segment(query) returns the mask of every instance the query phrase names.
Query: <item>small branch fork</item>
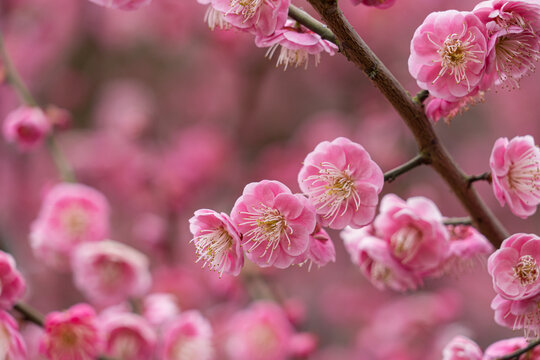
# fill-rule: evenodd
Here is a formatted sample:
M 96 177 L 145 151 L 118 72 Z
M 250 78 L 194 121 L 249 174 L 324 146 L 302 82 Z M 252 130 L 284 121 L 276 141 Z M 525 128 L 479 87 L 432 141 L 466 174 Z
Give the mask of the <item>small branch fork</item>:
M 492 182 L 492 177 L 491 172 L 485 172 L 485 173 L 478 175 L 472 175 L 467 177 L 467 180 L 469 184 L 469 187 L 473 182 L 482 181 L 486 181 L 490 183 Z
M 328 27 L 314 23 L 314 19 L 307 14 L 308 18 L 296 16 L 297 11 L 293 8 L 293 18 L 320 35 L 328 36 L 327 29 L 333 33 L 342 54 L 362 70 L 396 110 L 409 128 L 416 140 L 419 151 L 433 168 L 447 183 L 470 215 L 473 223 L 490 241 L 497 249 L 508 234 L 506 230 L 481 199 L 476 191 L 471 187 L 467 175 L 460 169 L 446 149 L 441 143 L 425 113 L 422 104 L 427 94 L 423 94 L 413 100 L 408 93 L 393 75 L 371 50 L 349 23 L 339 8 L 336 0 L 308 0 L 322 18 Z

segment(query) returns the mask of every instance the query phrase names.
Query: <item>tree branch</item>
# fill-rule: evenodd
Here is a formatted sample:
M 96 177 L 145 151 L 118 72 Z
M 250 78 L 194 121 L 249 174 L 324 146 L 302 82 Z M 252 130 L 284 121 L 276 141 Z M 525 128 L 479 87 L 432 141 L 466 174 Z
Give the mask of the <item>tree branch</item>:
M 384 174 L 384 181 L 389 183 L 395 180 L 399 176 L 423 164 L 427 164 L 429 162 L 423 154 L 418 154 L 417 156 L 405 163 L 385 173 Z
M 479 175 L 475 175 L 467 176 L 467 180 L 469 184 L 469 187 L 473 182 L 480 181 L 486 181 L 490 183 L 491 183 L 492 179 L 492 177 L 491 172 L 486 172 L 484 173 Z
M 510 354 L 506 355 L 502 357 L 498 358 L 498 360 L 518 360 L 520 356 L 526 353 L 536 347 L 540 345 L 540 339 L 535 340 L 537 341 L 532 342 L 527 346 Z
M 495 247 L 499 247 L 504 238 L 508 236 L 504 228 L 472 187 L 468 186 L 467 177 L 454 161 L 435 133 L 431 124 L 425 115 L 422 105 L 414 101 L 403 87 L 360 37 L 346 19 L 337 5 L 337 0 L 308 0 L 336 36 L 342 54 L 364 71 L 367 75 L 400 115 L 415 137 L 420 153 L 424 154 L 432 166 L 447 183 L 470 215 L 475 225 L 490 241 Z
M 337 45 L 335 35 L 329 30 L 327 26 L 313 18 L 313 17 L 306 12 L 299 8 L 293 5 L 290 5 L 288 15 L 293 19 L 319 35 L 323 38 Z
M 456 217 L 452 218 L 446 218 L 443 220 L 443 224 L 446 225 L 472 225 L 472 221 L 470 217 Z

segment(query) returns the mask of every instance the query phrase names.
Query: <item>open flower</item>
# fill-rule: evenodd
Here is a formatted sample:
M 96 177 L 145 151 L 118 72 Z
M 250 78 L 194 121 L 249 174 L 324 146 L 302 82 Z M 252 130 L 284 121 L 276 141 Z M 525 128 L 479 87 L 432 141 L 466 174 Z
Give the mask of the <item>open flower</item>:
M 307 155 L 298 176 L 299 186 L 313 204 L 319 217 L 320 224 L 335 229 L 342 229 L 348 225 L 354 228 L 358 228 L 369 224 L 374 218 L 379 195 L 384 183 L 384 176 L 382 171 L 362 146 L 346 138 L 340 137 L 331 142 L 325 141 L 318 144 L 313 151 Z
M 252 261 L 262 267 L 274 266 L 280 268 L 285 268 L 291 265 L 298 257 L 303 255 L 308 250 L 310 234 L 315 230 L 316 218 L 313 208 L 306 198 L 298 194 L 293 194 L 288 187 L 277 181 L 264 180 L 257 183 L 250 183 L 245 187 L 242 195 L 236 202 L 231 213 L 232 220 L 238 227 L 243 237 L 243 244 L 247 257 Z
M 487 37 L 485 25 L 473 14 L 469 12 L 460 12 L 453 10 L 431 13 L 420 27 L 415 31 L 411 44 L 411 54 L 408 61 L 410 73 L 417 81 L 419 87 L 429 91 L 431 95 L 452 102 L 470 94 L 477 89 L 483 79 L 486 65 Z
M 510 300 L 506 299 L 500 295 L 498 295 L 492 300 L 491 307 L 494 311 L 494 318 L 496 323 L 502 326 L 515 330 L 520 329 L 524 329 L 524 336 L 528 338 L 531 337 L 537 337 L 540 333 L 540 293 L 539 295 L 523 300 Z
M 243 251 L 242 250 L 240 233 L 227 214 L 223 213 L 220 214 L 212 210 L 204 209 L 196 211 L 190 221 L 190 230 L 194 237 L 192 241 L 195 245 L 197 254 L 199 257 L 197 261 L 204 260 L 203 266 L 208 265 L 211 270 L 215 270 L 221 276 L 224 272 L 233 275 L 238 275 L 244 263 Z
M 495 142 L 490 159 L 490 165 L 492 173 L 492 184 L 494 193 L 501 206 L 508 205 L 513 214 L 522 218 L 526 218 L 534 214 L 540 201 L 540 149 L 536 146 L 533 137 L 532 136 L 516 137 L 509 141 L 507 138 L 500 138 Z

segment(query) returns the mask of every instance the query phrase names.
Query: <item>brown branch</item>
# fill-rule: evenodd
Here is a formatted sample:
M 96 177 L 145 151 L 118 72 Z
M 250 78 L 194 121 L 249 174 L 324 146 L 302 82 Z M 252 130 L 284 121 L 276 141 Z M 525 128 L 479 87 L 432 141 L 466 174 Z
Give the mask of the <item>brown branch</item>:
M 427 164 L 428 160 L 422 154 L 418 154 L 417 156 L 405 163 L 385 173 L 384 174 L 384 181 L 389 183 L 395 180 L 399 176 L 423 164 Z
M 422 105 L 414 101 L 403 87 L 360 37 L 346 19 L 337 5 L 337 0 L 308 0 L 336 36 L 342 54 L 364 71 L 374 84 L 387 99 L 400 115 L 415 137 L 420 153 L 428 159 L 432 166 L 447 183 L 470 215 L 475 225 L 491 242 L 494 246 L 499 247 L 503 239 L 507 237 L 507 232 L 473 188 L 468 186 L 468 181 L 466 176 L 454 161 L 435 133 L 431 124 L 425 115 Z
M 537 341 L 532 342 L 527 346 L 510 354 L 506 355 L 502 357 L 498 358 L 498 360 L 518 360 L 520 356 L 526 353 L 536 347 L 540 345 L 540 339 L 535 340 Z
M 469 187 L 473 182 L 480 181 L 486 181 L 490 183 L 491 183 L 492 179 L 492 177 L 491 172 L 486 172 L 484 173 L 479 175 L 475 175 L 467 176 L 467 180 L 469 184 Z
M 445 218 L 443 221 L 444 225 L 472 225 L 472 221 L 470 217 L 455 217 L 453 218 Z
M 290 5 L 288 15 L 293 19 L 319 35 L 324 39 L 336 44 L 336 38 L 334 34 L 329 30 L 327 26 L 313 18 L 313 17 L 306 12 L 299 8 L 293 5 Z

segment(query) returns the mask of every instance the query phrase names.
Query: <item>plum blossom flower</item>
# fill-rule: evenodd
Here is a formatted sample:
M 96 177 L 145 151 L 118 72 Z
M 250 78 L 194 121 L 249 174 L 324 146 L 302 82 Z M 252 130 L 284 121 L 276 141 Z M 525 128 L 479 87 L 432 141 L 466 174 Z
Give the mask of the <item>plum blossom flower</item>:
M 519 233 L 511 236 L 503 241 L 500 248 L 491 255 L 488 260 L 488 272 L 492 277 L 494 290 L 504 298 L 510 300 L 521 300 L 533 297 L 540 293 L 540 279 L 538 279 L 540 272 L 538 265 L 540 264 L 540 238 L 533 234 L 525 234 Z
M 354 5 L 362 4 L 367 6 L 371 6 L 382 9 L 385 9 L 390 7 L 393 6 L 396 0 L 351 0 Z
M 20 150 L 29 150 L 39 145 L 49 133 L 51 130 L 51 123 L 43 111 L 39 107 L 22 106 L 8 114 L 3 124 L 3 134 L 6 140 L 17 145 Z
M 429 91 L 431 95 L 444 100 L 452 102 L 470 94 L 477 89 L 483 79 L 486 65 L 487 37 L 485 25 L 473 14 L 469 12 L 460 12 L 453 10 L 431 13 L 420 27 L 415 31 L 411 44 L 411 53 L 408 63 L 410 73 L 417 81 L 419 87 Z
M 220 214 L 212 210 L 204 209 L 196 211 L 190 221 L 190 230 L 194 237 L 191 241 L 195 244 L 198 257 L 197 261 L 204 260 L 203 267 L 208 264 L 210 269 L 218 272 L 221 276 L 224 272 L 235 276 L 239 274 L 244 262 L 240 233 L 227 214 L 223 213 Z
M 485 24 L 490 38 L 488 46 L 488 68 L 490 68 L 491 76 L 496 78 L 499 84 L 507 82 L 512 86 L 519 86 L 518 81 L 526 74 L 535 70 L 536 63 L 540 58 L 540 40 L 539 36 L 540 26 L 540 4 L 536 1 L 491 0 L 481 2 L 473 9 L 473 13 Z
M 317 225 L 315 231 L 310 236 L 308 251 L 304 254 L 305 260 L 301 256 L 297 261 L 298 264 L 302 265 L 309 261 L 309 270 L 314 263 L 320 267 L 325 265 L 331 262 L 335 262 L 335 258 L 336 254 L 334 245 L 329 235 L 324 229 Z
M 233 26 L 225 20 L 225 14 L 221 12 L 214 8 L 212 0 L 197 0 L 198 3 L 204 5 L 208 5 L 204 18 L 205 23 L 207 23 L 209 27 L 212 31 L 218 28 L 222 30 L 228 30 Z
M 388 194 L 381 200 L 380 213 L 374 221 L 377 236 L 385 240 L 388 244 L 394 257 L 406 268 L 422 276 L 428 275 L 439 270 L 447 256 L 449 248 L 449 235 L 442 221 L 442 217 L 436 205 L 430 200 L 424 197 L 413 197 L 405 201 L 393 194 Z
M 212 7 L 223 14 L 223 21 L 236 28 L 248 31 L 258 36 L 268 36 L 272 34 L 277 30 L 283 27 L 287 19 L 290 0 L 212 0 Z
M 388 288 L 398 291 L 404 291 L 412 289 L 417 289 L 422 283 L 422 278 L 404 267 L 393 257 L 387 242 L 375 236 L 373 226 L 367 226 L 360 229 L 355 229 L 348 227 L 342 231 L 340 235 L 344 242 L 347 251 L 351 257 L 352 262 L 358 266 L 366 278 L 376 287 L 381 290 Z
M 19 328 L 17 323 L 10 314 L 0 309 L 0 359 L 19 360 L 27 360 L 27 352 L 25 343 L 19 331 Z
M 313 151 L 306 156 L 303 166 L 298 175 L 299 186 L 316 208 L 320 224 L 335 229 L 342 229 L 347 225 L 356 228 L 369 224 L 374 218 L 379 195 L 384 183 L 384 176 L 382 171 L 362 146 L 344 137 L 340 137 L 331 142 L 325 141 L 318 144 Z
M 444 267 L 447 272 L 452 272 L 457 273 L 468 268 L 472 268 L 477 263 L 481 263 L 485 264 L 485 260 L 495 249 L 488 239 L 471 226 L 457 225 L 459 226 L 446 226 L 450 235 L 449 249 L 446 261 Z
M 210 360 L 214 358 L 214 349 L 212 343 L 212 329 L 210 324 L 197 310 L 191 310 L 182 313 L 168 324 L 163 331 L 163 343 L 161 359 L 166 360 L 186 360 L 190 359 L 205 360 Z
M 72 258 L 72 266 L 75 284 L 88 298 L 101 305 L 110 305 L 119 303 L 131 296 L 141 296 L 149 289 L 151 282 L 148 260 L 145 255 L 127 245 L 109 240 L 99 242 L 82 244 L 74 252 Z
M 534 297 L 522 300 L 510 300 L 506 299 L 500 295 L 496 295 L 491 304 L 491 307 L 494 311 L 494 318 L 496 323 L 502 326 L 515 330 L 520 329 L 524 329 L 524 334 L 525 338 L 536 337 L 540 334 L 540 295 L 534 296 Z
M 484 92 L 478 91 L 477 93 L 465 96 L 456 101 L 449 101 L 437 98 L 432 98 L 425 107 L 426 116 L 433 122 L 437 122 L 443 117 L 446 123 L 448 123 L 456 116 L 468 110 L 471 106 L 484 101 Z
M 155 327 L 159 327 L 180 313 L 180 310 L 177 304 L 175 296 L 169 293 L 153 293 L 146 296 L 143 300 L 143 308 L 142 313 L 146 320 Z
M 463 336 L 456 336 L 447 344 L 443 350 L 443 355 L 442 360 L 482 360 L 482 351 L 478 345 L 475 342 L 468 338 Z
M 124 10 L 135 10 L 148 5 L 153 1 L 151 0 L 88 0 L 94 3 L 105 7 Z
M 227 353 L 231 359 L 242 360 L 265 360 L 284 359 L 288 358 L 292 349 L 290 344 L 294 334 L 294 330 L 285 313 L 279 306 L 273 303 L 265 301 L 260 301 L 252 304 L 249 308 L 238 313 L 230 319 L 230 334 L 225 344 Z
M 501 340 L 492 344 L 485 350 L 483 360 L 495 360 L 512 353 L 518 350 L 525 348 L 528 344 L 526 339 L 522 337 L 513 338 Z M 535 359 L 540 355 L 538 352 L 538 348 L 536 348 L 523 355 L 521 358 L 526 359 Z
M 522 137 L 518 136 L 509 141 L 507 138 L 500 138 L 495 142 L 490 159 L 490 166 L 492 174 L 492 185 L 495 196 L 502 206 L 507 204 L 514 215 L 522 218 L 526 218 L 534 214 L 540 201 L 540 149 L 536 146 L 532 136 L 527 135 Z
M 49 265 L 58 268 L 66 268 L 69 263 L 69 257 L 76 246 L 82 243 L 99 241 L 103 240 L 108 236 L 109 228 L 109 206 L 105 197 L 98 191 L 90 187 L 80 184 L 62 183 L 53 187 L 46 195 L 38 217 L 32 225 L 30 239 L 35 256 L 44 261 Z
M 44 322 L 44 332 L 41 339 L 40 346 L 40 353 L 49 359 L 60 360 L 91 360 L 96 358 L 101 350 L 102 344 L 98 329 L 96 314 L 93 308 L 86 304 L 78 304 L 63 312 L 52 312 L 47 315 Z
M 104 339 L 104 353 L 109 356 L 116 359 L 131 360 L 144 360 L 152 358 L 157 339 L 157 334 L 150 324 L 142 317 L 136 314 L 125 312 L 118 312 L 116 313 L 108 313 L 100 316 L 100 326 Z
M 299 194 L 293 194 L 288 187 L 277 181 L 264 180 L 257 183 L 250 183 L 245 187 L 242 195 L 236 202 L 231 213 L 232 220 L 238 227 L 243 237 L 243 244 L 247 257 L 256 264 L 262 267 L 274 266 L 280 268 L 285 268 L 291 265 L 298 257 L 303 255 L 308 250 L 310 234 L 314 231 L 316 223 L 315 211 L 306 198 Z
M 269 47 L 266 55 L 270 60 L 278 49 L 280 51 L 276 66 L 284 65 L 284 71 L 290 65 L 296 67 L 303 66 L 307 69 L 309 62 L 310 56 L 314 56 L 315 65 L 319 65 L 321 53 L 326 52 L 331 55 L 335 54 L 338 48 L 335 44 L 323 39 L 317 34 L 296 22 L 289 19 L 282 28 L 277 30 L 272 34 L 268 36 L 256 38 L 256 44 L 260 47 Z
M 0 308 L 8 310 L 19 300 L 21 299 L 25 292 L 26 288 L 25 280 L 17 269 L 13 256 L 0 250 Z

